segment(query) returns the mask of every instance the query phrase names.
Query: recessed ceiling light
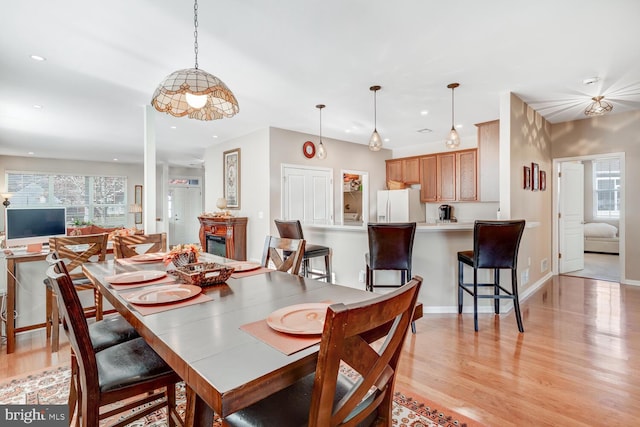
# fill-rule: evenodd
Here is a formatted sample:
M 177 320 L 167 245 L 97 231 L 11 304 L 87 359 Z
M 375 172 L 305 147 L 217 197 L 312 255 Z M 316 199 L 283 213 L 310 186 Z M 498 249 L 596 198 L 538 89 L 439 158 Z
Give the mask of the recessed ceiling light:
M 461 124 L 457 124 L 455 127 L 459 129 L 463 128 L 463 125 Z
M 391 140 L 388 138 L 384 138 L 383 140 L 384 142 L 388 142 Z
M 218 135 L 214 135 L 211 137 L 215 138 L 218 138 Z
M 117 162 L 118 160 L 118 158 L 112 158 L 114 159 L 112 160 Z
M 428 128 L 425 128 L 417 130 L 417 132 L 422 133 L 429 133 L 433 132 L 433 130 Z
M 171 126 L 170 128 L 175 130 L 176 129 L 178 128 L 175 126 Z
M 32 108 L 37 109 L 41 109 L 44 107 L 41 105 L 36 104 L 32 106 L 34 107 Z
M 46 58 L 38 55 L 30 55 L 30 57 L 32 60 L 39 61 L 46 61 Z
M 350 133 L 352 131 L 350 129 L 346 129 L 345 131 L 346 133 Z
M 28 154 L 29 155 L 33 155 L 36 154 L 32 151 L 29 151 Z
M 429 111 L 425 110 L 424 110 L 419 113 L 423 116 L 425 116 L 429 114 Z

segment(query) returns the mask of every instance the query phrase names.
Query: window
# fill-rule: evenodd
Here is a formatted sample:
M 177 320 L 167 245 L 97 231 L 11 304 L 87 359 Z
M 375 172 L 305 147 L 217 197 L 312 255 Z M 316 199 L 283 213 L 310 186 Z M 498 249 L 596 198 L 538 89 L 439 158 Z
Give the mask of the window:
M 127 181 L 126 177 L 108 176 L 85 176 L 60 174 L 7 172 L 8 193 L 12 193 L 11 207 L 30 207 L 65 206 L 67 210 L 67 222 L 71 224 L 76 223 L 91 223 L 103 226 L 121 226 L 127 224 L 126 195 Z
M 619 218 L 620 210 L 620 159 L 615 158 L 609 159 L 601 159 L 593 160 L 594 215 L 595 217 L 604 218 Z

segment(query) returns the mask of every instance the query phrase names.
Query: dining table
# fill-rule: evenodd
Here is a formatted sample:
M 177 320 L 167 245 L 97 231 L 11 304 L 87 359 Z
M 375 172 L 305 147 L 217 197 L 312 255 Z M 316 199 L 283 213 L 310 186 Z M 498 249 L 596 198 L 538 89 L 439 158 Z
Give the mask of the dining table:
M 223 283 L 201 287 L 197 296 L 184 300 L 154 305 L 138 304 L 141 295 L 162 292 L 184 282 L 182 277 L 175 278 L 172 274 L 162 277 L 167 267 L 161 262 L 131 262 L 126 259 L 84 264 L 83 270 L 113 307 L 123 316 L 182 379 L 186 387 L 187 402 L 185 411 L 186 425 L 211 427 L 215 414 L 223 417 L 248 406 L 292 384 L 315 370 L 320 339 L 320 335 L 303 332 L 281 329 L 272 314 L 286 311 L 288 307 L 321 306 L 333 303 L 352 303 L 374 298 L 376 294 L 360 289 L 333 284 L 256 266 L 244 272 L 235 273 Z M 118 282 L 113 278 L 136 276 L 135 272 L 155 272 L 141 283 Z M 206 261 L 226 265 L 235 261 L 208 254 Z M 421 306 L 414 319 L 422 315 Z

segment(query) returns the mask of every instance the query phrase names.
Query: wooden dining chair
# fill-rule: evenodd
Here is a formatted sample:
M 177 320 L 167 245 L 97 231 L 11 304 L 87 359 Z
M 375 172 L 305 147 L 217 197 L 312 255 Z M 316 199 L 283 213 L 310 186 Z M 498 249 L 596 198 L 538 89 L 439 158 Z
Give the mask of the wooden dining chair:
M 103 316 L 103 307 L 102 296 L 99 291 L 81 270 L 82 263 L 104 261 L 106 257 L 108 233 L 101 234 L 55 237 L 49 238 L 49 248 L 56 253 L 58 258 L 64 262 L 76 291 L 93 290 L 94 305 L 84 309 L 86 316 L 101 320 Z M 57 352 L 59 348 L 59 328 L 60 320 L 57 308 L 57 298 L 49 281 L 45 279 L 46 295 L 45 303 L 46 319 L 46 336 L 51 338 L 51 352 Z
M 410 281 L 394 291 L 363 302 L 345 305 L 341 303 L 331 305 L 327 310 L 315 372 L 290 386 L 246 408 L 228 416 L 223 421 L 223 425 L 229 427 L 267 425 L 280 426 L 348 426 L 391 425 L 393 396 L 396 370 L 403 343 L 412 319 L 422 281 L 422 277 L 416 276 Z M 360 376 L 357 380 L 346 377 L 340 370 L 347 365 Z
M 48 267 L 47 276 L 51 281 L 56 293 L 61 300 L 59 306 L 62 316 L 66 323 L 70 342 L 77 368 L 72 380 L 76 395 L 70 398 L 70 409 L 81 427 L 94 427 L 99 425 L 100 420 L 119 414 L 124 414 L 114 426 L 123 426 L 135 419 L 139 419 L 165 406 L 167 407 L 167 417 L 170 426 L 182 425 L 175 403 L 175 385 L 181 379 L 145 342 L 143 338 L 137 338 L 97 351 L 92 346 L 89 330 L 78 295 L 69 276 L 63 273 L 55 273 L 56 265 Z
M 305 240 L 301 239 L 295 239 L 281 238 L 273 236 L 266 236 L 262 259 L 262 265 L 269 268 L 274 266 L 279 271 L 288 272 L 293 275 L 298 275 L 303 257 L 305 245 Z
M 163 233 L 120 236 L 116 235 L 113 239 L 114 255 L 115 259 L 125 258 L 129 258 L 140 254 L 158 252 L 167 252 L 167 235 L 163 231 Z

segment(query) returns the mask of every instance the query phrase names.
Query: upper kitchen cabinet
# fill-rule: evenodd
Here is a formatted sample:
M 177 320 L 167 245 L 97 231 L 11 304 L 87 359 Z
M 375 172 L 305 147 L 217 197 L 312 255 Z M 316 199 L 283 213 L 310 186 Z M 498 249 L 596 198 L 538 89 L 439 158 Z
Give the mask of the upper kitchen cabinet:
M 477 149 L 471 149 L 452 152 L 438 153 L 420 157 L 420 166 L 421 202 L 456 201 L 477 201 Z
M 416 184 L 420 183 L 419 157 L 411 157 L 409 158 L 391 159 L 386 161 L 386 171 L 387 181 L 390 180 L 402 182 L 409 184 Z
M 461 201 L 478 201 L 477 180 L 477 151 L 475 148 L 470 150 L 456 151 L 456 181 L 457 185 L 456 200 Z
M 477 128 L 478 146 L 479 181 L 480 201 L 499 201 L 500 197 L 499 192 L 499 119 L 493 121 L 476 124 Z

